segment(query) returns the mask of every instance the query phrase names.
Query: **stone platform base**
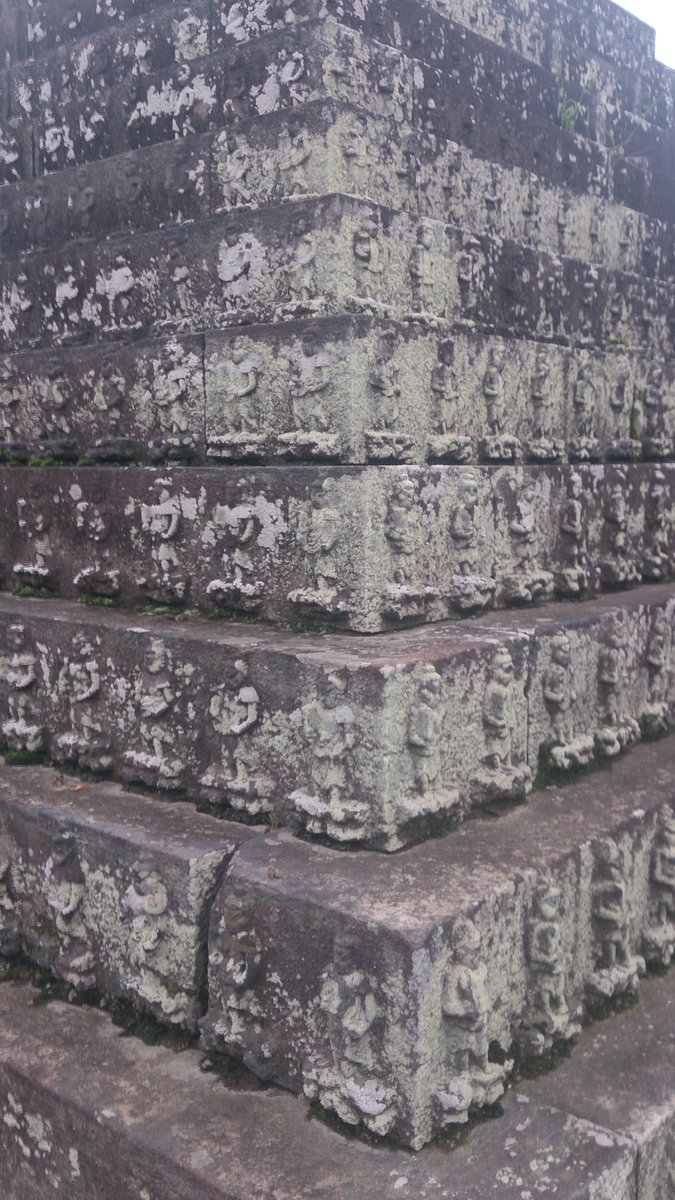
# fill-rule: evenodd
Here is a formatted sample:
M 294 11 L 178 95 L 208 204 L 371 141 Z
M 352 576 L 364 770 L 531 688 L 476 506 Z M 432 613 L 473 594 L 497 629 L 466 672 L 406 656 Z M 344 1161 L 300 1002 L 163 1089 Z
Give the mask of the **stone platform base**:
M 278 1090 L 229 1085 L 201 1069 L 198 1051 L 177 1052 L 124 1037 L 103 1012 L 55 1002 L 45 1005 L 30 984 L 12 981 L 0 986 L 0 1152 L 3 1200 L 38 1200 L 62 1195 L 74 1200 L 240 1200 L 273 1196 L 279 1200 L 433 1200 L 509 1200 L 526 1196 L 574 1200 L 668 1200 L 672 1197 L 675 1163 L 675 992 L 672 975 L 646 982 L 638 1006 L 584 1033 L 571 1063 L 537 1081 L 523 1083 L 506 1097 L 503 1114 L 473 1127 L 457 1145 L 431 1146 L 417 1155 L 347 1139 L 311 1117 L 304 1105 Z

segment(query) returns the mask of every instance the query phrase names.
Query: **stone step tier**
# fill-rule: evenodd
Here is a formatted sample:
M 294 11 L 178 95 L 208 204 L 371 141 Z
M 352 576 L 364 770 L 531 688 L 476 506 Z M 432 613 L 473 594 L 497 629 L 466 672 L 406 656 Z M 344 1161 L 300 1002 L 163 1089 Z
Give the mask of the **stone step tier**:
M 289 1200 L 432 1200 L 460 1195 L 466 1199 L 512 1200 L 514 1189 L 572 1200 L 665 1200 L 672 1192 L 675 1163 L 672 1146 L 673 1106 L 672 991 L 670 979 L 645 984 L 639 1006 L 584 1034 L 575 1056 L 552 1077 L 525 1083 L 507 1097 L 501 1118 L 476 1125 L 450 1155 L 447 1146 L 429 1147 L 417 1155 L 349 1140 L 308 1115 L 296 1101 L 274 1089 L 257 1090 L 225 1083 L 200 1069 L 200 1055 L 190 1049 L 179 1055 L 164 1045 L 145 1045 L 122 1035 L 104 1012 L 54 1002 L 44 1005 L 37 990 L 17 980 L 0 987 L 0 1086 L 5 1097 L 0 1139 L 5 1183 L 11 1200 L 41 1199 L 47 1188 L 62 1187 L 73 1200 L 110 1196 L 123 1200 L 196 1200 L 241 1200 L 281 1188 Z
M 62 53 L 10 71 L 6 77 L 7 113 L 2 126 L 2 157 L 6 182 L 89 163 L 139 147 L 239 122 L 320 98 L 342 99 L 388 119 L 395 131 L 419 129 L 469 145 L 485 157 L 530 170 L 581 191 L 607 189 L 611 175 L 617 199 L 672 219 L 673 132 L 627 111 L 625 104 L 605 96 L 590 107 L 563 92 L 559 79 L 467 33 L 441 29 L 425 33 L 448 49 L 441 66 L 424 65 L 359 33 L 323 20 L 310 21 L 289 32 L 282 29 L 232 49 L 204 55 L 204 37 L 194 30 L 196 12 L 181 24 L 175 20 L 153 31 L 157 60 L 166 64 L 153 71 L 153 61 L 138 61 L 153 45 L 153 37 L 122 38 L 119 48 L 92 43 L 71 57 Z M 176 44 L 183 61 L 175 64 Z
M 675 285 L 554 256 L 511 242 L 383 208 L 370 202 L 339 195 L 273 205 L 250 213 L 242 209 L 188 226 L 95 244 L 85 242 L 0 264 L 0 351 L 7 353 L 21 349 L 238 326 L 312 316 L 371 314 L 442 328 L 458 323 L 487 333 L 560 342 L 587 348 L 622 347 L 668 357 L 675 318 Z
M 296 467 L 4 467 L 0 472 L 0 501 L 5 517 L 0 530 L 0 560 L 3 586 L 20 594 L 121 604 L 189 607 L 194 612 L 248 614 L 283 624 L 304 623 L 368 633 L 440 621 L 493 608 L 535 604 L 557 596 L 583 598 L 620 587 L 668 579 L 675 571 L 675 465 L 622 464 L 618 465 Z M 364 437 L 377 457 L 387 461 L 404 438 L 376 421 Z M 325 446 L 331 435 L 312 430 L 308 439 Z M 504 449 L 504 437 L 487 439 L 491 448 Z M 299 454 L 306 448 L 301 437 L 295 444 Z
M 320 100 L 250 118 L 220 132 L 194 134 L 40 177 L 6 184 L 0 191 L 0 244 L 4 259 L 55 248 L 69 241 L 106 239 L 209 218 L 236 207 L 257 207 L 301 196 L 340 192 L 374 200 L 380 204 L 536 247 L 549 254 L 595 262 L 607 268 L 669 281 L 673 267 L 675 225 L 648 215 L 649 203 L 639 213 L 613 199 L 608 175 L 590 192 L 575 192 L 565 184 L 549 180 L 539 163 L 534 171 L 484 157 L 475 138 L 473 149 L 420 130 L 400 128 L 395 136 L 387 119 L 341 101 Z M 675 208 L 661 188 L 658 195 L 664 215 L 671 216 Z
M 438 328 L 362 315 L 298 320 L 119 343 L 19 352 L 5 357 L 0 365 L 0 457 L 10 464 L 185 463 L 453 463 L 666 462 L 675 456 L 675 361 L 619 347 L 600 350 L 485 334 L 464 326 Z
M 255 625 L 125 614 L 105 608 L 3 596 L 0 606 L 2 645 L 1 736 L 13 762 L 32 761 L 37 756 L 200 802 L 205 808 L 244 820 L 261 819 L 340 844 L 391 850 L 459 823 L 468 813 L 521 800 L 551 772 L 562 777 L 592 763 L 610 760 L 642 738 L 657 738 L 671 726 L 675 699 L 673 661 L 674 594 L 672 585 L 651 584 L 616 597 L 547 605 L 530 613 L 512 611 L 375 638 L 287 633 Z
M 516 1061 L 539 1057 L 579 1035 L 582 1021 L 637 991 L 647 965 L 668 966 L 675 946 L 675 826 L 670 743 L 666 740 L 583 782 L 544 791 L 529 805 L 495 820 L 471 821 L 457 832 L 390 857 L 338 853 L 263 827 L 245 828 L 195 814 L 190 807 L 121 792 L 112 784 L 84 784 L 41 768 L 2 768 L 0 775 L 0 847 L 3 953 L 7 959 L 21 952 L 74 991 L 122 1001 L 168 1025 L 200 1030 L 201 1045 L 211 1053 L 231 1055 L 266 1081 L 281 1084 L 351 1124 L 419 1149 L 442 1129 L 466 1123 L 470 1116 L 501 1098 Z

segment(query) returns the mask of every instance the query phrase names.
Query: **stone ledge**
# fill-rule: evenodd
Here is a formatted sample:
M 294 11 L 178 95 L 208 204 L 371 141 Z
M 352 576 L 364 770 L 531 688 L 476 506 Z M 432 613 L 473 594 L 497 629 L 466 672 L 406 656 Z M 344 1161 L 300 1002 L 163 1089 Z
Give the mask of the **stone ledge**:
M 200 1071 L 196 1052 L 177 1055 L 162 1046 L 151 1047 L 123 1037 L 103 1013 L 59 1004 L 36 1004 L 39 995 L 25 984 L 11 983 L 0 986 L 0 1082 L 4 1099 L 0 1136 L 4 1174 L 9 1200 L 44 1200 L 45 1188 L 62 1187 L 75 1200 L 117 1200 L 241 1200 L 274 1192 L 285 1200 L 440 1200 L 511 1200 L 527 1188 L 544 1200 L 660 1200 L 669 1193 L 651 1191 L 647 1180 L 636 1185 L 636 1165 L 645 1145 L 640 1128 L 617 1129 L 610 1110 L 601 1124 L 578 1117 L 565 1094 L 557 1098 L 558 1107 L 540 1102 L 534 1085 L 525 1084 L 506 1099 L 503 1117 L 477 1125 L 455 1149 L 429 1147 L 416 1155 L 348 1140 L 308 1117 L 299 1103 L 274 1090 L 239 1091 Z M 673 1091 L 672 1068 L 664 1066 L 663 1045 L 654 1043 L 653 1028 L 668 1017 L 667 980 L 646 987 L 638 1009 L 615 1019 L 617 1059 L 597 1065 L 598 1084 L 605 1080 L 609 1097 L 628 1082 L 635 1106 L 646 1115 L 658 1091 L 649 1081 L 660 1073 L 666 1094 Z M 663 1105 L 653 1106 L 654 1147 L 663 1173 L 659 1182 L 667 1188 L 673 1162 Z M 647 1051 L 628 1080 L 619 1076 L 624 1058 L 637 1043 Z M 587 1056 L 589 1072 L 593 1070 L 595 1030 L 585 1035 L 575 1057 Z
M 548 604 L 535 611 L 514 610 L 367 639 L 349 635 L 310 636 L 246 624 L 189 619 L 176 621 L 60 602 L 0 597 L 0 628 L 4 642 L 0 698 L 2 741 L 18 760 L 38 754 L 179 796 L 199 799 L 217 811 L 270 820 L 344 843 L 390 850 L 458 822 L 472 809 L 523 799 L 542 767 L 566 773 L 591 762 L 615 757 L 641 737 L 654 738 L 669 728 L 673 709 L 672 629 L 675 600 L 673 586 L 655 584 L 602 599 Z
M 306 1095 L 350 1123 L 419 1147 L 443 1127 L 466 1122 L 470 1113 L 499 1099 L 517 1057 L 542 1056 L 558 1043 L 575 1039 L 586 1016 L 608 1001 L 636 991 L 646 963 L 669 964 L 675 947 L 675 786 L 671 778 L 672 745 L 640 750 L 610 771 L 535 796 L 529 806 L 495 820 L 469 821 L 461 830 L 390 857 L 336 853 L 274 832 L 245 844 L 232 865 L 213 907 L 209 940 L 209 1009 L 201 1024 L 203 1045 L 239 1057 L 256 1073 Z

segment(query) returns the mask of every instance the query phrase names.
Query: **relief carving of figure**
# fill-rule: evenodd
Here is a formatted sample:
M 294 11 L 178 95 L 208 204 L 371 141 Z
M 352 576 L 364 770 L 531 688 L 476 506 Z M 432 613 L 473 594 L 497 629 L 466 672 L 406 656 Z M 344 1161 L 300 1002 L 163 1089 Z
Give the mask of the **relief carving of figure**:
M 101 679 L 100 670 L 92 644 L 84 634 L 79 634 L 73 639 L 72 654 L 64 662 L 59 672 L 57 687 L 59 694 L 63 696 L 69 708 L 69 731 L 56 737 L 53 749 L 53 756 L 56 761 L 74 763 L 98 774 L 111 769 L 113 761 L 101 722 L 97 715 L 97 699 L 101 692 Z
M 133 457 L 135 450 L 134 438 L 119 435 L 125 408 L 126 382 L 124 376 L 116 369 L 113 358 L 105 358 L 99 371 L 94 372 L 91 408 L 103 430 L 101 436 L 95 439 L 93 446 L 87 448 L 87 455 L 97 460 L 125 460 Z
M 412 311 L 417 317 L 432 316 L 437 313 L 438 305 L 437 296 L 438 276 L 433 228 L 427 224 L 421 224 L 417 231 L 416 241 L 411 254 L 409 264 L 409 271 L 412 300 Z
M 263 945 L 255 930 L 255 913 L 252 898 L 230 891 L 223 900 L 218 929 L 218 947 L 213 956 L 217 955 L 218 983 L 222 993 L 223 1012 L 218 1019 L 219 1034 L 238 1048 L 246 1050 L 255 1057 L 259 1047 L 259 1029 L 260 1005 L 256 995 L 256 985 L 263 971 Z
M 311 586 L 291 592 L 288 597 L 289 602 L 309 611 L 337 614 L 345 612 L 345 602 L 340 598 L 338 582 L 343 571 L 342 549 L 344 524 L 339 505 L 339 494 L 336 480 L 328 476 L 324 481 L 313 505 L 307 510 L 303 509 L 299 517 L 296 538 L 306 557 Z
M 495 590 L 495 579 L 480 574 L 482 556 L 477 521 L 477 512 L 479 505 L 479 484 L 477 475 L 471 470 L 461 473 L 458 490 L 458 501 L 451 518 L 450 534 L 455 548 L 455 569 L 452 579 L 454 605 L 460 612 L 468 612 L 487 607 Z
M 321 332 L 316 329 L 306 329 L 301 338 L 298 351 L 292 358 L 289 385 L 293 422 L 293 430 L 279 436 L 279 443 L 288 457 L 307 458 L 328 461 L 339 456 L 340 444 L 339 436 L 331 431 L 333 416 L 332 400 L 334 384 L 333 360 L 329 351 L 324 349 Z
M 208 436 L 208 456 L 213 458 L 236 459 L 255 459 L 264 454 L 267 437 L 261 430 L 263 419 L 261 390 L 260 385 L 263 379 L 260 356 L 246 338 L 237 336 L 232 340 L 223 368 L 222 384 L 224 395 L 222 418 L 226 433 Z
M 482 718 L 484 741 L 484 751 L 481 762 L 481 767 L 471 782 L 471 796 L 477 802 L 487 802 L 500 799 L 517 800 L 522 798 L 530 790 L 532 777 L 529 767 L 524 763 L 514 762 L 513 739 L 516 717 L 515 699 L 513 686 L 514 666 L 509 650 L 505 646 L 496 651 L 488 668 L 482 707 Z
M 432 461 L 463 463 L 468 462 L 471 456 L 472 442 L 470 437 L 456 432 L 456 427 L 461 414 L 461 401 L 454 369 L 455 345 L 451 339 L 444 339 L 438 345 L 438 360 L 431 373 L 430 387 L 432 403 L 432 427 L 434 431 L 429 440 L 428 458 Z
M 654 362 L 650 367 L 646 383 L 641 395 L 642 423 L 642 456 L 649 460 L 666 459 L 672 451 L 672 439 L 668 439 L 667 428 L 668 397 L 664 371 L 660 363 Z
M 405 460 L 412 452 L 412 438 L 400 430 L 402 390 L 400 384 L 400 367 L 397 359 L 398 341 L 396 332 L 383 333 L 380 339 L 374 366 L 368 380 L 372 403 L 373 424 L 365 435 L 367 460 L 371 462 L 388 462 Z
M 4 458 L 24 462 L 28 453 L 21 429 L 21 412 L 20 408 L 21 386 L 16 367 L 8 358 L 0 359 L 0 453 Z
M 9 627 L 7 633 L 7 653 L 2 662 L 2 672 L 7 692 L 7 717 L 2 724 L 3 741 L 11 750 L 34 754 L 44 750 L 47 730 L 40 723 L 40 681 L 38 673 L 38 658 L 31 648 L 24 625 L 16 624 Z
M 549 599 L 553 592 L 553 575 L 540 567 L 538 559 L 540 535 L 537 519 L 537 500 L 534 480 L 525 479 L 518 491 L 515 506 L 510 515 L 508 526 L 512 556 L 512 563 L 504 577 L 504 595 L 508 603 L 529 603 Z
M 581 721 L 575 720 L 577 696 L 574 690 L 574 674 L 572 668 L 572 654 L 570 638 L 565 632 L 554 635 L 551 644 L 550 664 L 542 680 L 543 697 L 551 726 L 551 736 L 548 757 L 553 766 L 564 771 L 587 765 L 594 758 L 594 740 L 592 736 L 578 733 L 577 728 Z
M 56 932 L 59 949 L 58 970 L 77 991 L 85 991 L 94 986 L 96 959 L 91 949 L 89 933 L 83 911 L 87 885 L 75 836 L 62 832 L 53 837 L 51 852 L 46 871 L 46 897 Z
M 612 757 L 640 738 L 640 728 L 636 719 L 625 713 L 625 697 L 630 688 L 625 645 L 626 635 L 622 617 L 617 614 L 611 618 L 601 636 L 601 646 L 598 661 L 598 700 L 600 716 L 602 723 L 595 735 L 596 751 L 600 757 Z
M 192 431 L 193 422 L 190 410 L 190 396 L 191 374 L 198 365 L 196 356 L 184 350 L 177 342 L 167 343 L 165 350 L 166 359 L 156 365 L 152 384 L 153 430 L 159 431 L 149 442 L 149 455 L 154 459 L 177 461 L 189 461 L 195 454 L 195 440 Z
M 643 942 L 643 952 L 648 963 L 669 966 L 675 953 L 675 814 L 667 809 L 661 816 L 652 854 L 650 876 L 650 920 Z
M 529 1052 L 539 1055 L 546 1053 L 557 1040 L 573 1038 L 580 1030 L 580 1026 L 572 1021 L 566 998 L 566 978 L 563 939 L 563 892 L 551 881 L 544 880 L 537 886 L 525 931 L 525 951 L 530 980 L 527 1009 L 520 1033 Z
M 218 178 L 224 207 L 230 209 L 249 204 L 253 193 L 253 188 L 249 176 L 252 166 L 252 153 L 245 136 L 238 136 L 232 131 L 226 131 L 226 152 L 218 164 Z M 282 151 L 279 167 L 283 172 L 285 159 Z
M 485 402 L 486 422 L 489 434 L 480 441 L 479 450 L 482 460 L 493 462 L 510 462 L 516 459 L 521 449 L 519 439 L 507 433 L 508 415 L 505 380 L 506 355 L 503 348 L 495 346 L 490 351 L 489 361 L 483 380 L 483 394 Z
M 631 904 L 623 855 L 619 846 L 610 841 L 600 842 L 594 853 L 594 865 L 591 889 L 591 921 L 595 961 L 595 969 L 588 985 L 591 996 L 606 998 L 628 991 L 636 991 L 639 976 L 645 969 L 644 960 L 633 953 L 631 942 Z
M 609 485 L 604 512 L 603 535 L 603 544 L 604 554 L 600 564 L 601 579 L 604 584 L 610 586 L 628 585 L 639 580 L 640 572 L 629 543 L 628 506 L 626 502 L 627 482 L 625 474 L 621 471 Z
M 596 391 L 590 365 L 582 364 L 577 376 L 572 399 L 572 434 L 569 446 L 569 456 L 572 461 L 596 461 L 601 455 L 601 445 L 595 434 Z
M 150 965 L 160 946 L 166 931 L 164 918 L 169 906 L 169 895 L 153 858 L 149 855 L 142 855 L 133 865 L 131 871 L 131 882 L 124 895 L 124 908 L 129 922 L 128 947 L 131 962 L 134 967 L 142 969 Z
M 584 491 L 583 481 L 578 472 L 573 471 L 568 478 L 567 495 L 562 507 L 559 524 L 561 547 L 560 551 L 561 567 L 555 582 L 556 593 L 565 596 L 580 596 L 587 590 L 590 582 L 587 555 L 586 528 L 586 507 L 583 499 Z
M 387 585 L 383 598 L 385 615 L 391 619 L 400 620 L 424 614 L 427 601 L 436 594 L 432 588 L 416 582 L 415 577 L 419 569 L 420 533 L 417 492 L 414 480 L 406 475 L 401 475 L 393 483 L 389 496 L 384 531 L 393 561 L 391 582 Z
M 367 195 L 369 168 L 369 152 L 366 123 L 351 114 L 340 134 L 339 147 L 344 166 L 348 191 L 356 195 Z
M 45 373 L 39 388 L 40 412 L 43 423 L 40 433 L 40 452 L 61 460 L 68 460 L 77 456 L 78 449 L 77 442 L 72 436 L 70 409 L 71 403 L 71 390 L 65 374 L 63 363 L 55 356 L 46 365 Z
M 670 728 L 672 717 L 668 694 L 669 688 L 669 679 L 672 657 L 672 641 L 669 621 L 665 612 L 658 608 L 654 613 L 647 641 L 645 660 L 649 680 L 647 704 L 640 717 L 640 726 L 643 737 L 658 738 Z
M 148 598 L 160 604 L 179 604 L 187 599 L 191 577 L 184 573 L 181 565 L 180 552 L 176 545 L 180 540 L 182 521 L 181 507 L 179 499 L 170 495 L 166 488 L 161 488 L 158 500 L 151 504 L 140 503 L 141 531 L 147 536 L 152 569 L 136 582 Z
M 232 507 L 217 505 L 213 515 L 213 530 L 222 549 L 221 557 L 222 571 L 219 577 L 210 581 L 206 589 L 208 598 L 222 606 L 248 612 L 256 612 L 263 603 L 264 581 L 256 578 L 256 552 L 261 527 L 254 501 L 241 494 L 240 503 Z
M 33 561 L 21 561 L 14 564 L 13 569 L 14 578 L 18 583 L 37 588 L 49 587 L 53 579 L 53 571 L 52 567 L 53 553 L 50 531 L 53 517 L 51 498 L 38 486 L 29 484 L 25 489 L 26 495 L 17 500 L 17 522 L 19 531 L 26 544 L 26 558 Z
M 474 922 L 467 918 L 459 918 L 455 923 L 452 934 L 452 953 L 442 980 L 441 1009 L 443 1016 L 443 1037 L 446 1080 L 436 1095 L 442 1111 L 443 1123 L 450 1124 L 466 1122 L 471 1109 L 495 1102 L 504 1091 L 504 1082 L 512 1063 L 495 1064 L 489 1060 L 490 1038 L 489 1023 L 491 1007 L 488 989 L 488 974 L 484 959 L 482 934 Z
M 0 961 L 14 958 L 19 954 L 21 947 L 19 932 L 14 915 L 16 909 L 13 882 L 13 870 L 19 858 L 18 848 L 10 837 L 3 835 L 0 839 Z
M 564 454 L 564 446 L 561 440 L 554 436 L 554 417 L 555 399 L 552 393 L 550 380 L 551 368 L 549 360 L 550 351 L 541 346 L 536 352 L 534 369 L 530 385 L 530 403 L 532 436 L 528 442 L 527 449 L 528 458 L 535 462 L 559 462 Z
M 348 700 L 346 679 L 338 673 L 331 673 L 322 681 L 317 696 L 302 707 L 302 737 L 309 777 L 306 789 L 297 789 L 290 796 L 305 827 L 312 833 L 322 833 L 344 842 L 363 838 L 366 828 L 367 806 L 352 789 L 351 772 L 353 754 L 357 741 L 356 715 Z
M 184 764 L 178 756 L 181 733 L 176 710 L 177 698 L 172 657 L 164 641 L 159 638 L 152 638 L 144 653 L 143 666 L 137 673 L 135 685 L 136 720 L 134 726 L 137 744 L 124 752 L 122 776 L 126 782 L 136 782 L 169 790 L 179 790 L 183 784 Z
M 444 715 L 443 681 L 437 671 L 429 664 L 422 664 L 414 673 L 416 687 L 408 718 L 407 733 L 407 746 L 412 768 L 415 798 L 406 802 L 405 809 L 406 816 L 412 817 L 442 810 L 446 813 L 460 804 L 459 792 L 445 788 L 443 781 L 443 758 L 441 749 Z
M 228 664 L 222 669 L 226 679 L 210 699 L 209 712 L 213 727 L 220 740 L 219 759 L 210 765 L 200 782 L 203 789 L 201 797 L 212 805 L 220 807 L 225 804 L 253 815 L 271 810 L 270 797 L 273 781 L 264 775 L 260 755 L 260 742 L 252 735 L 261 723 L 261 703 L 258 691 L 250 682 L 247 663 L 243 660 L 237 660 L 231 668 Z
M 73 580 L 75 586 L 82 594 L 108 597 L 116 597 L 120 590 L 120 570 L 111 565 L 111 551 L 106 545 L 115 526 L 116 514 L 103 495 L 93 493 L 89 499 L 78 501 L 76 508 L 76 529 L 88 543 L 85 552 L 88 563 L 77 572 Z M 94 562 L 89 561 L 93 553 Z
M 281 141 L 281 147 L 279 159 L 279 169 L 283 179 L 282 188 L 282 195 L 304 195 L 310 191 L 309 174 L 309 167 L 312 157 L 312 145 L 302 127 L 295 127 L 291 125 Z
M 643 579 L 650 581 L 657 581 L 668 577 L 672 572 L 670 543 L 671 539 L 671 520 L 668 491 L 666 485 L 666 477 L 661 469 L 656 466 L 650 476 L 649 489 L 646 499 L 644 526 L 642 541 L 642 558 L 641 571 Z
M 630 370 L 626 368 L 618 373 L 615 384 L 610 393 L 609 402 L 613 417 L 613 426 L 612 435 L 608 448 L 608 459 L 615 461 L 633 461 L 641 456 L 641 444 L 638 438 L 633 435 L 637 420 L 635 387 Z
M 353 299 L 356 311 L 365 310 L 382 311 L 381 299 L 385 269 L 385 255 L 382 245 L 380 228 L 376 220 L 368 219 L 363 222 L 354 234 L 352 244 L 355 279 L 358 290 L 357 294 Z

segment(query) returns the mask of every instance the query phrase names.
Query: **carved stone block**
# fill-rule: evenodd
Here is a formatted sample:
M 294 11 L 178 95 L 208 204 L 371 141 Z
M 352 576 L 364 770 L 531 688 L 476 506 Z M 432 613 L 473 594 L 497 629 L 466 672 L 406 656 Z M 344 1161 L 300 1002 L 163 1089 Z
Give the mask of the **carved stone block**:
M 546 795 L 546 822 L 542 824 L 537 802 L 487 825 L 473 823 L 439 841 L 428 842 L 391 859 L 346 855 L 294 841 L 282 833 L 247 843 L 233 863 L 212 911 L 209 965 L 209 1009 L 201 1025 L 204 1046 L 239 1056 L 263 1078 L 288 1086 L 352 1123 L 418 1148 L 442 1127 L 465 1122 L 472 1111 L 499 1098 L 513 1065 L 513 1052 L 543 1055 L 555 1044 L 576 1039 L 582 1018 L 601 998 L 634 991 L 644 970 L 643 933 L 652 906 L 661 904 L 661 943 L 673 937 L 671 872 L 662 885 L 652 869 L 673 819 L 667 794 L 668 752 L 638 752 L 617 772 L 615 789 L 606 794 L 591 780 Z
M 3 953 L 19 948 L 77 992 L 96 991 L 128 1001 L 166 1023 L 194 1028 L 203 1008 L 205 974 L 204 947 L 211 896 L 220 883 L 232 855 L 250 833 L 242 826 L 232 826 L 195 813 L 187 806 L 170 805 L 138 795 L 130 796 L 106 782 L 89 787 L 40 768 L 13 772 L 6 768 L 0 788 L 0 898 Z

